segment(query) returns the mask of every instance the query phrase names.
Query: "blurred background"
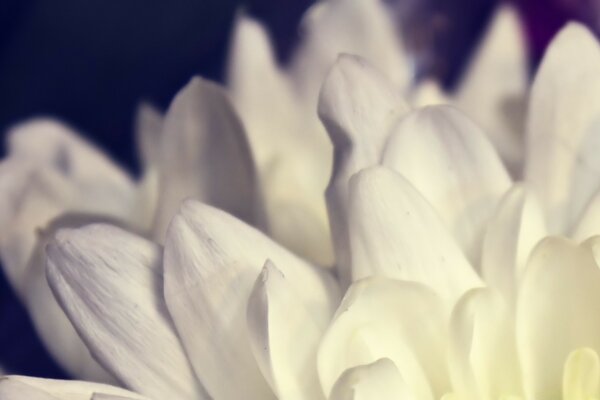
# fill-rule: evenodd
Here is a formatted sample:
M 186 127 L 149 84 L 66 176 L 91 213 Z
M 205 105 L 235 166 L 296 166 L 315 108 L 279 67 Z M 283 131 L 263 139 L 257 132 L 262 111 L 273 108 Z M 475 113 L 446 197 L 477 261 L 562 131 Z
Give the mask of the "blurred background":
M 233 17 L 241 10 L 261 20 L 270 32 L 280 61 L 284 63 L 292 52 L 298 36 L 298 23 L 303 13 L 314 1 L 307 0 L 35 0 L 0 0 L 0 131 L 3 135 L 11 124 L 35 115 L 53 116 L 66 121 L 131 171 L 137 171 L 133 134 L 133 120 L 136 106 L 143 99 L 164 109 L 178 90 L 195 74 L 221 81 Z M 458 79 L 499 1 L 495 0 L 385 0 L 408 46 L 417 58 L 419 76 L 436 76 L 449 90 Z M 67 377 L 49 358 L 36 336 L 24 310 L 19 304 L 4 277 L 0 277 L 0 366 L 9 372 L 47 377 Z M 581 20 L 597 32 L 600 25 L 600 0 L 513 0 L 520 12 L 529 47 L 532 72 L 552 35 L 569 19 Z

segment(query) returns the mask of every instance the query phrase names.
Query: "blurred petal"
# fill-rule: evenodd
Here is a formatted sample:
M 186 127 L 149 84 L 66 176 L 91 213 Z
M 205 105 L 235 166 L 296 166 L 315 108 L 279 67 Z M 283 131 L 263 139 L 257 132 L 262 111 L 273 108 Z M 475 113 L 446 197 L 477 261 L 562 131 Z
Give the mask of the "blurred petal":
M 358 366 L 347 370 L 342 374 L 333 387 L 332 392 L 329 398 L 331 400 L 411 400 L 415 399 L 407 387 L 394 363 L 385 357 L 370 364 Z
M 22 376 L 5 376 L 0 378 L 0 399 L 7 400 L 89 400 L 96 393 L 103 393 L 122 397 L 126 399 L 143 400 L 147 398 L 127 390 L 103 384 L 82 381 L 45 379 Z
M 381 275 L 392 278 L 419 282 L 430 287 L 447 302 L 449 307 L 467 290 L 481 285 L 481 281 L 436 213 L 422 196 L 400 175 L 384 167 L 373 167 L 360 172 L 353 177 L 350 186 L 349 231 L 352 255 L 353 276 L 355 280 L 372 275 Z
M 149 103 L 142 103 L 138 106 L 136 118 L 136 129 L 135 129 L 138 152 L 141 156 L 141 160 L 145 168 L 157 165 L 160 154 L 160 144 L 164 121 L 164 117 L 161 112 Z
M 520 288 L 516 319 L 517 345 L 523 373 L 523 381 L 526 397 L 539 399 L 550 398 L 561 392 L 561 381 L 564 364 L 571 350 L 587 346 L 597 352 L 600 350 L 600 320 L 591 316 L 597 315 L 600 302 L 600 270 L 597 265 L 600 258 L 600 238 L 594 238 L 580 246 L 563 238 L 546 238 L 534 250 L 528 263 Z
M 582 348 L 571 352 L 566 360 L 563 373 L 562 387 L 563 399 L 576 400 L 586 400 L 596 398 L 600 395 L 600 361 L 597 352 L 588 348 Z
M 368 278 L 353 284 L 349 289 L 323 339 L 318 354 L 318 369 L 321 383 L 326 394 L 330 394 L 335 383 L 346 370 L 358 366 L 368 364 L 383 358 L 389 358 L 397 367 L 409 390 L 419 400 L 430 400 L 439 398 L 443 389 L 448 386 L 445 364 L 440 362 L 445 353 L 444 341 L 445 321 L 444 307 L 440 300 L 431 290 L 420 284 L 381 278 Z
M 249 300 L 247 317 L 250 341 L 254 355 L 261 370 L 279 399 L 318 399 L 323 398 L 316 370 L 316 355 L 317 347 L 327 325 L 314 317 L 309 311 L 311 304 L 306 304 L 282 272 L 268 260 L 255 284 Z M 327 309 L 330 304 L 321 304 L 322 308 Z
M 289 149 L 290 142 L 294 139 L 294 132 L 290 132 L 290 128 L 295 125 L 298 112 L 294 103 L 294 96 L 285 76 L 278 66 L 274 56 L 272 47 L 266 31 L 259 22 L 244 16 L 239 16 L 235 22 L 235 30 L 233 36 L 228 63 L 228 74 L 227 82 L 234 102 L 243 120 L 259 168 L 264 169 L 269 162 L 281 152 Z
M 450 324 L 450 373 L 455 394 L 462 400 L 496 400 L 502 398 L 502 395 L 522 395 L 521 380 L 514 335 L 514 325 L 512 311 L 498 292 L 483 288 L 470 291 L 461 298 L 453 312 Z
M 399 39 L 389 12 L 385 8 L 384 3 L 377 0 L 332 0 L 325 2 L 319 2 L 308 11 L 303 22 L 303 33 L 302 44 L 292 61 L 291 68 L 298 90 L 307 97 L 316 99 L 321 82 L 327 71 L 340 53 L 355 54 L 368 60 L 378 69 L 391 79 L 394 86 L 401 90 L 406 88 L 410 82 L 412 72 L 408 57 L 404 54 L 403 47 Z
M 78 229 L 63 229 L 57 233 L 55 241 L 48 246 L 48 281 L 65 311 L 96 358 L 130 388 L 152 397 L 163 398 L 174 396 L 181 399 L 195 399 L 204 398 L 173 328 L 162 296 L 161 252 L 157 245 L 118 228 L 108 225 L 97 224 Z
M 10 157 L 24 158 L 33 161 L 41 168 L 50 169 L 58 173 L 77 187 L 78 203 L 88 209 L 100 209 L 109 214 L 126 218 L 132 207 L 133 199 L 135 195 L 135 187 L 130 177 L 103 154 L 81 138 L 69 128 L 56 121 L 41 119 L 35 119 L 16 126 L 9 131 L 8 144 Z
M 13 187 L 14 192 L 0 191 L 6 213 L 13 213 L 4 226 L 4 230 L 0 235 L 0 249 L 4 271 L 26 307 L 38 334 L 53 357 L 73 376 L 96 381 L 111 382 L 115 379 L 102 369 L 92 357 L 53 296 L 46 280 L 44 247 L 48 240 L 56 229 L 63 226 L 77 226 L 82 223 L 99 220 L 97 216 L 90 215 L 86 218 L 75 218 L 71 216 L 63 215 L 75 190 L 72 184 L 50 169 L 28 170 L 28 176 L 23 176 L 27 166 L 12 159 L 4 162 L 0 168 L 0 181 L 4 183 L 12 174 L 23 179 L 19 184 L 21 188 Z
M 350 273 L 349 247 L 347 233 L 347 204 L 348 183 L 351 176 L 359 170 L 379 163 L 381 152 L 391 126 L 408 111 L 408 107 L 386 78 L 368 64 L 365 60 L 355 56 L 341 55 L 328 74 L 321 91 L 318 111 L 334 146 L 334 169 L 326 194 L 340 277 L 343 283 L 348 285 L 351 280 Z
M 498 200 L 510 186 L 511 180 L 497 154 L 483 132 L 463 114 L 454 108 L 446 106 L 430 106 L 413 112 L 401 120 L 390 137 L 383 155 L 383 164 L 402 174 L 429 202 L 440 215 L 463 249 L 469 260 L 475 265 L 479 264 L 482 238 L 484 229 L 496 207 Z
M 481 44 L 469 66 L 464 73 L 464 79 L 459 85 L 456 101 L 457 105 L 482 126 L 509 169 L 515 176 L 522 170 L 524 139 L 521 133 L 523 129 L 524 109 L 523 104 L 528 88 L 528 62 L 526 46 L 517 11 L 511 5 L 502 5 L 497 11 Z
M 574 227 L 570 235 L 575 241 L 582 241 L 592 236 L 599 235 L 600 233 L 600 192 L 598 192 L 590 202 L 577 223 Z
M 168 307 L 197 375 L 213 398 L 230 399 L 246 398 L 251 399 L 273 398 L 272 393 L 259 371 L 250 348 L 245 315 L 249 296 L 266 260 L 271 259 L 281 270 L 299 296 L 299 301 L 307 305 L 309 314 L 321 325 L 328 321 L 339 300 L 339 292 L 336 284 L 326 271 L 317 269 L 306 263 L 272 241 L 260 232 L 222 211 L 194 201 L 185 201 L 172 222 L 167 235 L 164 258 L 165 274 L 165 294 Z
M 259 220 L 258 201 L 259 191 L 251 154 L 244 130 L 223 89 L 217 85 L 195 77 L 174 99 L 166 115 L 162 139 L 159 165 L 160 177 L 160 198 L 155 224 L 155 235 L 161 242 L 171 219 L 175 214 L 181 201 L 189 197 L 196 198 L 226 210 L 250 223 L 256 224 Z
M 411 95 L 411 103 L 416 107 L 423 107 L 433 105 L 450 104 L 450 100 L 436 81 L 430 80 L 426 80 L 418 84 Z
M 537 192 L 547 214 L 551 233 L 563 233 L 570 229 L 600 186 L 600 160 L 597 156 L 600 149 L 600 58 L 600 48 L 593 34 L 582 25 L 571 23 L 560 31 L 551 43 L 539 69 L 531 90 L 527 124 L 528 150 L 525 176 Z
M 489 223 L 485 233 L 483 241 L 481 274 L 487 284 L 499 290 L 512 305 L 516 299 L 517 288 L 532 250 L 547 233 L 542 208 L 534 193 L 522 184 L 515 184 L 504 196 Z

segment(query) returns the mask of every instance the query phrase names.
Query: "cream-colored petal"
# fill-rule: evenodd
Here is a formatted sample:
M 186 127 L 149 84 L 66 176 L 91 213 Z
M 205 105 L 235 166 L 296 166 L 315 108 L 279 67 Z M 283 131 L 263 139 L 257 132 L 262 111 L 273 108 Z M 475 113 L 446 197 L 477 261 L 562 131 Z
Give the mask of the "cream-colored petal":
M 157 164 L 160 156 L 160 145 L 164 122 L 164 117 L 158 109 L 149 103 L 142 102 L 138 107 L 135 124 L 136 142 L 139 156 L 143 165 L 146 169 Z
M 331 163 L 330 146 L 315 113 L 316 97 L 307 104 L 294 92 L 288 78 L 278 66 L 266 31 L 260 23 L 242 15 L 236 19 L 228 65 L 228 84 L 234 103 L 239 111 L 248 134 L 259 172 L 263 191 L 264 205 L 268 220 L 269 235 L 291 250 L 321 265 L 333 265 L 333 255 L 323 193 L 328 175 L 327 171 Z
M 343 373 L 350 368 L 374 362 L 382 358 L 388 358 L 394 362 L 408 389 L 417 399 L 428 400 L 440 398 L 442 390 L 448 387 L 448 378 L 445 364 L 439 361 L 445 358 L 445 318 L 444 307 L 441 301 L 429 288 L 417 283 L 374 277 L 356 282 L 350 287 L 322 341 L 318 355 L 318 368 L 322 387 L 327 395 L 331 394 L 333 386 Z
M 195 77 L 177 95 L 169 107 L 165 118 L 161 144 L 159 166 L 159 183 L 160 193 L 158 209 L 155 222 L 155 237 L 162 242 L 169 223 L 183 200 L 189 197 L 196 198 L 224 209 L 251 223 L 258 223 L 260 218 L 259 205 L 259 191 L 252 157 L 244 130 L 224 90 L 215 84 Z
M 48 280 L 64 310 L 98 361 L 117 376 L 126 386 L 146 395 L 157 398 L 201 399 L 206 398 L 196 379 L 173 327 L 164 302 L 162 289 L 161 252 L 159 246 L 114 226 L 99 224 L 94 224 L 78 229 L 63 229 L 58 232 L 54 241 L 48 245 Z
M 135 187 L 130 177 L 107 157 L 84 140 L 68 127 L 56 121 L 44 119 L 35 119 L 23 123 L 12 128 L 9 133 L 8 140 L 8 146 L 10 157 L 24 158 L 34 162 L 41 168 L 52 170 L 71 182 L 77 187 L 78 203 L 83 204 L 89 209 L 93 208 L 102 210 L 110 214 L 126 218 L 131 209 L 133 200 L 135 196 Z
M 516 300 L 517 288 L 531 252 L 540 240 L 548 234 L 541 205 L 532 190 L 523 184 L 515 184 L 503 197 L 495 213 L 489 222 L 483 240 L 481 271 L 483 279 L 488 285 L 497 289 L 503 294 L 506 301 L 513 305 Z
M 233 101 L 243 120 L 258 167 L 262 170 L 285 150 L 294 140 L 294 132 L 289 130 L 295 125 L 297 116 L 294 95 L 286 77 L 277 65 L 270 40 L 265 29 L 259 22 L 245 16 L 240 16 L 236 19 L 228 63 L 227 83 Z
M 104 393 L 109 395 L 120 396 L 127 399 L 142 400 L 147 400 L 146 398 L 138 394 L 113 386 L 83 381 L 46 379 L 15 375 L 0 377 L 0 399 L 5 400 L 90 400 L 95 393 Z
M 373 68 L 363 58 L 342 54 L 331 69 L 322 87 L 319 103 L 319 115 L 325 126 L 334 146 L 334 168 L 326 194 L 339 274 L 343 284 L 348 285 L 351 279 L 347 228 L 348 183 L 351 176 L 359 170 L 379 163 L 380 155 L 391 125 L 407 112 L 408 107 L 386 78 Z
M 410 61 L 405 54 L 392 20 L 391 15 L 386 9 L 384 3 L 377 0 L 331 0 L 318 3 L 307 12 L 302 25 L 303 33 L 301 46 L 294 56 L 290 68 L 299 91 L 309 98 L 316 98 L 322 80 L 330 66 L 340 53 L 356 54 L 368 60 L 391 79 L 394 86 L 401 90 L 407 87 L 412 77 Z
M 592 32 L 580 24 L 570 23 L 557 34 L 547 50 L 532 86 L 528 110 L 527 131 L 527 162 L 524 176 L 533 185 L 547 213 L 550 233 L 566 233 L 578 219 L 582 211 L 600 186 L 600 160 L 597 156 L 600 146 L 600 57 L 600 48 Z
M 249 299 L 247 316 L 250 341 L 255 358 L 263 374 L 279 399 L 301 400 L 306 399 L 322 399 L 323 395 L 319 384 L 316 367 L 316 355 L 319 342 L 327 326 L 324 322 L 314 318 L 309 311 L 311 304 L 305 304 L 288 279 L 272 262 L 267 261 L 255 284 Z M 329 304 L 322 304 L 321 307 L 328 308 Z
M 589 348 L 583 348 L 572 351 L 569 355 L 565 363 L 563 374 L 562 387 L 563 399 L 574 400 L 584 400 L 597 399 L 600 395 L 600 362 L 597 352 Z
M 449 104 L 451 100 L 441 87 L 437 81 L 429 80 L 429 79 L 419 83 L 411 94 L 411 104 L 416 107 L 422 107 L 434 105 Z
M 383 400 L 413 400 L 415 398 L 406 385 L 394 363 L 385 357 L 370 364 L 358 366 L 347 370 L 342 374 L 333 387 L 329 400 L 370 400 L 374 399 Z
M 479 264 L 483 232 L 500 198 L 510 186 L 511 180 L 493 147 L 481 129 L 455 108 L 447 106 L 430 106 L 414 111 L 399 122 L 390 137 L 382 157 L 382 163 L 405 176 L 423 195 L 441 216 L 465 252 L 469 260 L 475 265 Z
M 600 233 L 600 192 L 598 192 L 590 202 L 583 213 L 579 220 L 574 226 L 569 236 L 578 241 L 582 241 L 592 236 L 599 235 Z
M 509 303 L 504 300 L 499 292 L 486 288 L 479 288 L 466 293 L 457 304 L 452 314 L 450 326 L 449 366 L 454 392 L 462 400 L 497 400 L 503 395 L 522 395 L 521 379 L 516 349 L 513 311 Z
M 349 228 L 352 269 L 354 281 L 372 275 L 380 275 L 392 278 L 419 282 L 433 288 L 447 303 L 450 308 L 461 295 L 470 289 L 481 285 L 481 281 L 438 216 L 428 203 L 405 178 L 386 167 L 373 167 L 362 171 L 352 178 L 350 186 Z
M 90 354 L 55 299 L 46 281 L 44 248 L 48 239 L 59 226 L 77 226 L 82 223 L 98 220 L 98 217 L 89 216 L 85 218 L 63 215 L 75 190 L 72 184 L 51 170 L 29 171 L 29 175 L 22 176 L 24 165 L 9 160 L 4 162 L 0 174 L 0 181 L 4 181 L 11 173 L 24 180 L 20 182 L 21 188 L 13 187 L 14 192 L 0 191 L 4 202 L 3 207 L 12 211 L 10 218 L 5 222 L 0 242 L 0 249 L 4 270 L 12 285 L 27 308 L 35 329 L 52 356 L 73 376 L 95 381 L 111 382 L 115 379 L 100 367 Z M 13 205 L 8 203 L 14 200 Z M 11 200 L 12 195 L 16 196 Z
M 516 320 L 517 346 L 522 368 L 524 389 L 526 397 L 532 399 L 552 398 L 561 392 L 561 381 L 563 373 L 563 366 L 570 352 L 581 347 L 588 347 L 597 352 L 600 350 L 600 319 L 592 317 L 600 312 L 600 270 L 594 256 L 600 253 L 600 238 L 593 238 L 580 246 L 566 239 L 550 237 L 544 240 L 535 248 L 528 263 L 520 287 Z
M 179 212 L 172 221 L 166 240 L 164 261 L 165 271 L 165 295 L 168 307 L 197 375 L 213 398 L 228 399 L 255 399 L 272 398 L 273 394 L 261 374 L 251 352 L 245 316 L 248 298 L 266 260 L 271 259 L 280 269 L 296 292 L 312 317 L 320 323 L 327 323 L 339 300 L 338 287 L 326 271 L 315 268 L 293 255 L 260 232 L 221 210 L 191 200 L 183 203 Z
M 473 59 L 464 73 L 464 77 L 458 88 L 455 104 L 482 126 L 513 176 L 520 176 L 523 161 L 524 139 L 522 134 L 524 126 L 524 105 L 528 84 L 528 61 L 526 43 L 517 11 L 511 5 L 502 5 L 496 10 L 495 15 Z

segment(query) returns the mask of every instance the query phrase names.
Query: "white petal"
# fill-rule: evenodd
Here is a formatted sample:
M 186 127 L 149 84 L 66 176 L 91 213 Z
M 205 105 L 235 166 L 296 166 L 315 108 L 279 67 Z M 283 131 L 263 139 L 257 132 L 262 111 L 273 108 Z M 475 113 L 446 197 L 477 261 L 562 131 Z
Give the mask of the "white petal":
M 296 124 L 297 112 L 294 103 L 294 98 L 291 88 L 282 71 L 278 67 L 268 35 L 264 28 L 259 22 L 245 16 L 241 16 L 236 19 L 228 63 L 227 82 L 234 102 L 243 120 L 258 165 L 262 169 L 289 144 L 294 132 L 288 131 Z
M 36 330 L 46 347 L 55 359 L 73 376 L 96 381 L 111 382 L 115 380 L 94 361 L 88 351 L 55 299 L 46 281 L 44 248 L 49 238 L 58 227 L 78 225 L 99 218 L 90 216 L 85 218 L 63 215 L 73 191 L 73 186 L 51 170 L 30 171 L 28 176 L 23 177 L 23 165 L 10 160 L 3 162 L 0 174 L 0 182 L 12 173 L 23 179 L 21 188 L 13 187 L 14 192 L 0 191 L 4 201 L 8 201 L 11 195 L 15 195 L 14 204 L 3 203 L 6 208 L 12 210 L 11 218 L 4 225 L 4 230 L 1 235 L 0 246 L 4 271 L 26 307 Z
M 477 122 L 481 124 L 511 172 L 517 175 L 521 170 L 523 159 L 524 138 L 522 134 L 524 123 L 524 104 L 528 81 L 528 61 L 525 41 L 517 11 L 511 5 L 502 5 L 497 11 L 481 44 L 465 73 L 457 93 L 456 104 Z
M 314 318 L 309 310 L 311 304 L 304 304 L 302 297 L 296 291 L 287 278 L 272 262 L 268 261 L 257 280 L 248 303 L 248 326 L 251 344 L 254 355 L 263 374 L 279 399 L 316 399 L 323 398 L 316 370 L 316 355 L 317 347 L 326 327 L 323 321 Z M 329 304 L 322 304 L 321 307 L 326 308 Z
M 433 105 L 449 104 L 450 100 L 447 95 L 440 86 L 439 83 L 433 80 L 426 80 L 419 83 L 411 94 L 411 104 L 416 107 L 423 107 Z
M 561 30 L 551 43 L 539 69 L 531 90 L 527 125 L 528 149 L 525 177 L 535 188 L 549 218 L 549 228 L 552 233 L 563 233 L 570 229 L 600 185 L 600 162 L 597 156 L 600 146 L 600 58 L 600 48 L 593 34 L 582 25 L 571 23 Z
M 292 87 L 287 77 L 276 63 L 267 33 L 260 23 L 243 16 L 236 20 L 228 71 L 228 83 L 234 103 L 239 111 L 248 134 L 260 174 L 266 212 L 268 219 L 269 235 L 293 251 L 321 265 L 333 265 L 333 254 L 323 193 L 326 184 L 331 161 L 330 145 L 315 112 L 317 97 L 308 101 L 299 97 Z M 318 78 L 319 85 L 323 78 Z
M 189 197 L 197 198 L 226 210 L 251 223 L 257 223 L 258 203 L 258 190 L 252 158 L 244 130 L 224 91 L 217 85 L 195 77 L 174 99 L 166 115 L 162 137 L 159 167 L 160 175 L 160 201 L 155 223 L 155 237 L 162 241 L 169 222 L 176 212 L 181 201 Z
M 163 128 L 163 116 L 161 112 L 149 103 L 141 103 L 138 107 L 136 118 L 136 141 L 139 155 L 144 166 L 146 168 L 157 164 L 160 154 L 160 145 Z
M 9 152 L 11 157 L 25 158 L 33 161 L 42 168 L 52 169 L 74 184 L 78 189 L 78 203 L 83 204 L 89 209 L 98 209 L 110 214 L 126 218 L 130 211 L 135 193 L 135 188 L 130 177 L 103 154 L 82 139 L 72 130 L 56 121 L 41 119 L 35 119 L 16 126 L 9 131 Z
M 481 285 L 481 281 L 436 213 L 422 196 L 400 175 L 384 167 L 374 167 L 362 171 L 354 176 L 350 185 L 349 231 L 353 276 L 355 280 L 372 275 L 381 275 L 392 278 L 420 282 L 432 288 L 447 301 L 449 308 L 467 290 Z
M 330 215 L 330 219 L 340 276 L 344 284 L 349 284 L 350 280 L 347 228 L 347 209 L 348 183 L 351 176 L 359 170 L 379 163 L 381 152 L 391 126 L 407 112 L 408 107 L 386 78 L 370 66 L 365 60 L 355 56 L 341 55 L 331 69 L 322 87 L 319 103 L 319 115 L 326 127 L 334 147 L 334 168 L 326 195 Z
M 393 362 L 387 358 L 383 358 L 367 365 L 363 365 L 349 369 L 342 374 L 334 386 L 331 394 L 329 400 L 411 400 L 415 398 L 410 392 L 402 378 L 397 368 Z
M 573 228 L 570 236 L 577 241 L 582 241 L 592 236 L 599 235 L 600 233 L 600 192 L 598 192 L 590 202 L 577 223 Z
M 503 395 L 521 395 L 522 393 L 514 332 L 514 322 L 511 308 L 498 292 L 491 289 L 476 289 L 465 294 L 458 303 L 453 312 L 450 324 L 450 372 L 455 393 L 460 398 L 466 400 L 497 400 Z
M 316 98 L 321 83 L 326 72 L 340 53 L 356 54 L 368 60 L 391 79 L 395 87 L 403 90 L 410 82 L 412 72 L 408 57 L 404 53 L 403 48 L 389 13 L 382 2 L 375 0 L 335 0 L 318 3 L 308 11 L 303 22 L 304 35 L 300 48 L 294 56 L 291 66 L 298 90 L 310 98 Z
M 555 397 L 561 390 L 562 369 L 567 357 L 571 351 L 581 347 L 589 347 L 598 353 L 600 349 L 600 319 L 592 317 L 598 314 L 598 308 L 600 304 L 600 270 L 594 256 L 600 261 L 600 239 L 594 238 L 580 246 L 561 238 L 549 238 L 542 241 L 533 252 L 521 283 L 517 309 L 517 345 L 523 373 L 523 381 L 526 397 L 539 399 Z
M 57 233 L 55 241 L 48 246 L 48 280 L 61 305 L 96 358 L 130 388 L 152 397 L 163 398 L 174 396 L 183 399 L 196 399 L 204 397 L 172 326 L 162 295 L 161 252 L 157 245 L 111 225 L 94 224 L 75 230 L 62 230 Z
M 563 399 L 576 400 L 587 400 L 597 398 L 600 394 L 600 361 L 597 352 L 588 348 L 581 348 L 570 353 L 565 363 L 563 374 L 562 388 Z
M 165 270 L 165 293 L 168 307 L 192 363 L 198 376 L 212 397 L 224 399 L 251 399 L 272 398 L 271 392 L 259 371 L 250 349 L 245 314 L 248 300 L 254 284 L 266 260 L 271 259 L 279 267 L 308 309 L 313 318 L 321 323 L 328 321 L 339 299 L 337 286 L 326 272 L 312 267 L 273 242 L 260 232 L 222 211 L 194 201 L 185 201 L 171 223 L 166 240 L 164 260 Z
M 445 314 L 442 302 L 432 291 L 420 284 L 380 278 L 368 278 L 353 284 L 346 294 L 321 344 L 318 355 L 318 367 L 321 383 L 326 394 L 330 394 L 335 383 L 347 369 L 361 365 L 368 364 L 383 358 L 388 358 L 395 363 L 409 390 L 420 400 L 439 399 L 442 389 L 448 386 L 445 364 L 439 361 L 444 359 Z
M 495 209 L 498 200 L 510 186 L 511 180 L 494 149 L 482 131 L 458 110 L 447 106 L 430 106 L 415 111 L 401 120 L 390 137 L 382 159 L 384 164 L 405 176 L 423 195 L 433 206 L 453 233 L 469 259 L 475 266 L 480 260 L 481 242 L 484 228 Z
M 489 223 L 484 236 L 482 254 L 482 276 L 487 284 L 499 290 L 511 305 L 516 300 L 517 286 L 520 280 L 531 252 L 535 246 L 547 233 L 542 208 L 534 193 L 523 184 L 516 184 L 504 196 Z
M 89 400 L 96 393 L 103 393 L 118 396 L 123 396 L 127 399 L 141 400 L 145 400 L 146 398 L 138 394 L 116 387 L 103 384 L 82 381 L 62 380 L 45 379 L 22 376 L 5 376 L 0 378 L 0 399 L 7 400 Z

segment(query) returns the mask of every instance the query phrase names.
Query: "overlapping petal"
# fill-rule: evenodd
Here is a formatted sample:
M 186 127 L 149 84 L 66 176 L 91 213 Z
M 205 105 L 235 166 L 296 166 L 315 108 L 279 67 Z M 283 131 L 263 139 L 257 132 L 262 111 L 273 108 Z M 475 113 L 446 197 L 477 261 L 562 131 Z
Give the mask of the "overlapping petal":
M 320 324 L 327 322 L 337 304 L 339 297 L 337 286 L 327 271 L 316 268 L 298 258 L 253 228 L 222 211 L 194 201 L 183 202 L 179 212 L 172 221 L 166 240 L 164 261 L 165 275 L 165 296 L 168 307 L 184 345 L 196 372 L 210 396 L 227 399 L 240 398 L 272 398 L 272 392 L 260 373 L 250 349 L 246 320 L 246 305 L 254 284 L 266 260 L 270 258 L 286 277 L 313 318 Z
M 72 230 L 62 229 L 56 236 L 56 240 L 48 246 L 48 278 L 54 292 L 82 338 L 98 360 L 128 387 L 154 398 L 174 396 L 181 399 L 204 399 L 203 391 L 196 381 L 190 365 L 172 325 L 162 295 L 163 285 L 160 248 L 151 242 L 120 229 L 109 225 L 89 225 L 83 228 Z

